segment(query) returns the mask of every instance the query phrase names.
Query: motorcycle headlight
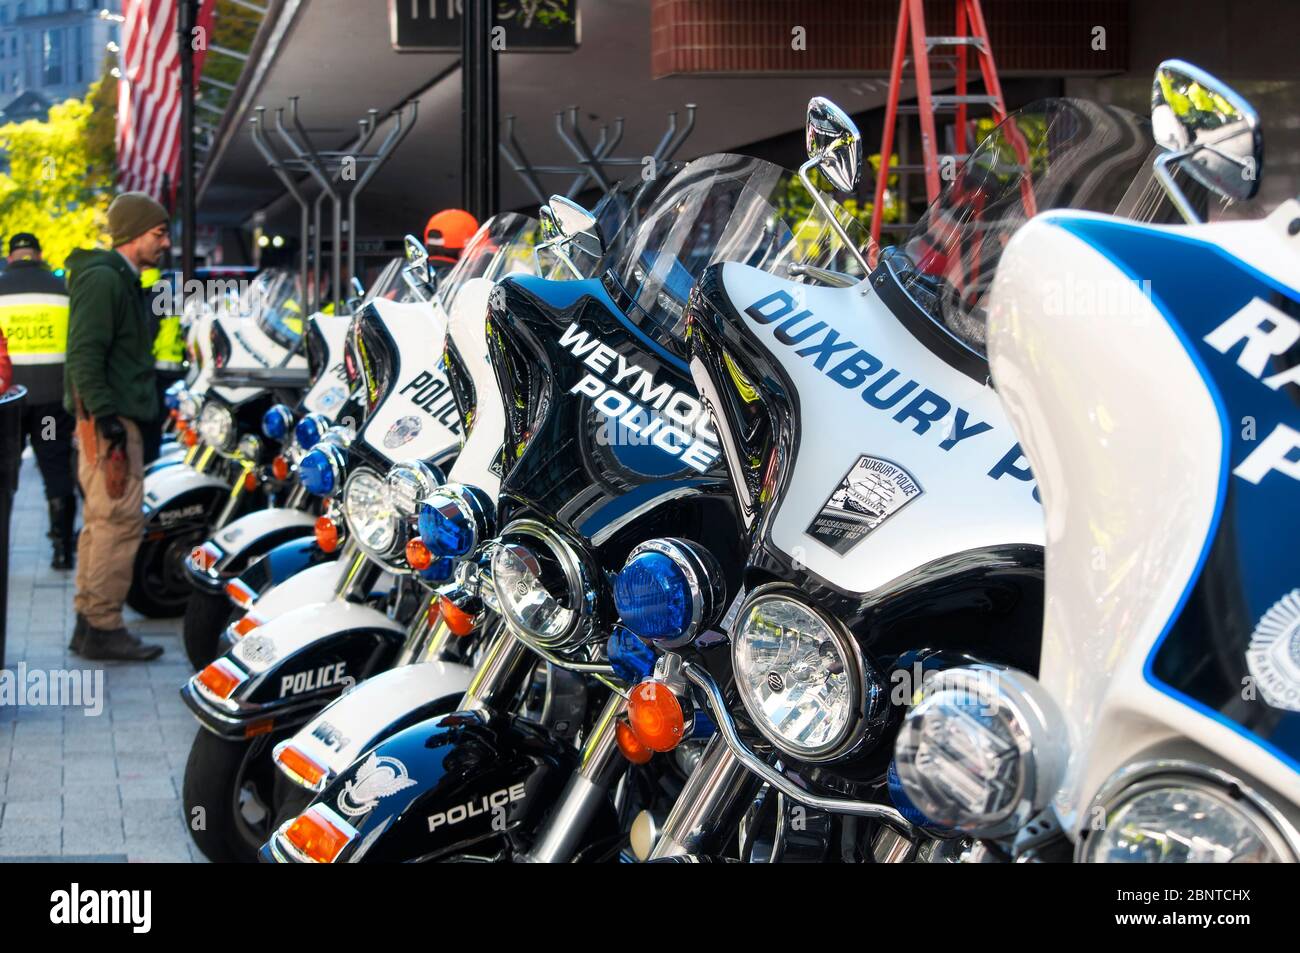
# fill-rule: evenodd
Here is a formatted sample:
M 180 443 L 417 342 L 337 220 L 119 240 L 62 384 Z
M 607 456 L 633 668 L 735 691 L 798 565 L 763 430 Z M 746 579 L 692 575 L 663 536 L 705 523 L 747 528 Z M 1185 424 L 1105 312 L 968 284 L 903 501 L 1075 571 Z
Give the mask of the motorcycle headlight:
M 394 465 L 389 471 L 386 478 L 386 491 L 393 508 L 401 517 L 410 517 L 415 515 L 421 502 L 436 492 L 438 488 L 444 481 L 442 474 L 423 462 L 416 461 Z
M 393 551 L 398 540 L 398 515 L 390 502 L 384 481 L 378 474 L 368 469 L 359 469 L 348 478 L 343 491 L 343 506 L 349 529 L 362 547 L 373 554 L 386 557 Z
M 923 697 L 908 710 L 896 742 L 895 755 L 898 778 L 908 799 L 935 825 L 990 838 L 1011 835 L 1047 806 L 1062 781 L 1068 754 L 1064 717 L 1043 687 L 1025 673 L 988 665 L 970 665 L 934 672 L 920 687 Z
M 833 619 L 781 592 L 773 592 L 765 587 L 755 591 L 740 608 L 731 636 L 733 666 L 741 700 L 756 726 L 777 748 L 796 758 L 811 761 L 829 760 L 844 753 L 858 740 L 864 726 L 865 700 L 877 702 L 880 682 L 863 660 L 856 642 Z
M 421 539 L 435 556 L 457 558 L 469 555 L 483 542 L 493 535 L 495 524 L 495 505 L 490 496 L 479 488 L 458 484 L 449 484 L 439 488 L 420 503 L 418 525 Z
M 545 648 L 554 648 L 580 641 L 588 634 L 595 595 L 577 554 L 567 542 L 541 524 L 530 520 L 520 520 L 506 528 L 492 555 L 492 584 L 501 611 L 517 634 Z
M 187 420 L 194 420 L 198 418 L 202 409 L 202 402 L 201 398 L 192 394 L 187 391 L 179 400 L 178 404 L 178 408 L 180 415 Z
M 1091 830 L 1087 819 L 1075 854 L 1079 861 L 1098 863 L 1197 863 L 1296 862 L 1300 853 L 1300 837 L 1283 815 L 1247 786 L 1226 773 L 1190 762 L 1164 761 L 1129 766 L 1112 777 L 1093 802 L 1093 815 L 1102 829 Z
M 220 449 L 232 449 L 236 434 L 233 415 L 230 409 L 222 403 L 213 401 L 205 404 L 199 416 L 198 427 L 199 434 L 208 445 Z

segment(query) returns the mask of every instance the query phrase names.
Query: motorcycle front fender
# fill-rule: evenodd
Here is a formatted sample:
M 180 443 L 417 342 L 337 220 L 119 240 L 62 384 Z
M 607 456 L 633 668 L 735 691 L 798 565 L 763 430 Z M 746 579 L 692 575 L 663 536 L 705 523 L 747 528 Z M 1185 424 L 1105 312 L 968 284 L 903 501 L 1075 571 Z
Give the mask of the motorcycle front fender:
M 144 482 L 143 503 L 146 536 L 157 534 L 172 535 L 184 530 L 206 526 L 217 515 L 229 496 L 231 488 L 227 483 L 208 474 L 202 474 L 190 467 L 181 465 L 166 467 L 147 476 Z
M 323 553 L 317 547 L 315 551 L 328 560 L 310 565 L 276 585 L 267 586 L 247 609 L 264 624 L 299 609 L 332 600 L 346 568 L 344 563 Z M 240 640 L 229 627 L 222 633 L 220 650 L 225 653 Z M 278 548 L 257 562 L 249 571 L 238 578 L 241 583 L 258 567 L 270 560 L 283 546 Z M 250 586 L 249 591 L 258 591 Z M 296 542 L 285 546 L 296 546 Z
M 391 666 L 405 640 L 405 629 L 382 612 L 367 606 L 336 599 L 300 607 L 252 630 L 213 664 L 239 681 L 224 699 L 201 681 L 202 672 L 190 678 L 181 690 L 182 697 L 202 726 L 225 738 L 243 738 L 303 723 L 339 694 L 370 676 Z
M 315 518 L 311 513 L 296 509 L 265 509 L 246 514 L 215 533 L 205 545 L 215 557 L 215 561 L 205 570 L 189 559 L 185 563 L 190 580 L 199 590 L 219 593 L 225 588 L 225 584 L 248 568 L 250 564 L 279 545 L 293 540 L 312 536 Z
M 412 726 L 389 737 L 346 768 L 313 801 L 306 811 L 320 813 L 350 838 L 333 862 L 380 862 L 434 861 L 465 852 L 490 857 L 513 845 L 515 831 L 535 829 L 576 768 L 579 752 L 534 724 L 518 718 L 476 712 L 452 712 Z M 292 818 L 278 829 L 261 853 L 261 859 L 276 862 L 307 861 L 286 836 Z
M 473 669 L 463 664 L 433 661 L 402 666 L 380 673 L 335 700 L 284 743 L 325 769 L 325 776 L 309 790 L 320 790 L 366 751 L 384 739 L 412 725 L 451 710 L 459 704 L 469 684 Z M 302 778 L 280 767 L 291 782 L 307 787 Z

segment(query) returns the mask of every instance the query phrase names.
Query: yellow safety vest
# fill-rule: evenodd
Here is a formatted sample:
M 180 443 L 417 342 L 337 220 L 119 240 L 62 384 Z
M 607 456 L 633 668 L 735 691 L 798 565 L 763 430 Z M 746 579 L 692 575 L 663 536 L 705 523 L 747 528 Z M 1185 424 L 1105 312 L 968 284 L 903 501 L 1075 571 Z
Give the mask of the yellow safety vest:
M 156 370 L 171 371 L 179 371 L 184 369 L 184 341 L 181 333 L 179 316 L 161 315 L 152 348 Z M 141 285 L 147 290 L 153 288 L 162 277 L 161 270 L 154 268 L 148 268 L 141 271 Z
M 0 328 L 5 334 L 12 363 L 17 366 L 32 365 L 61 364 L 65 363 L 69 316 L 69 298 L 65 295 L 38 293 L 19 293 L 0 296 Z

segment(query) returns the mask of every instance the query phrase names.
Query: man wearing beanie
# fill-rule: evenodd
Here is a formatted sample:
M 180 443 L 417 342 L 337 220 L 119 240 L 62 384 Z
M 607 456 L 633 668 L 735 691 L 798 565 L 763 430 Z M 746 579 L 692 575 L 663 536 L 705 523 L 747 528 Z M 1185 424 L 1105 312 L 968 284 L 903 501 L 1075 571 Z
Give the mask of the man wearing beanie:
M 76 418 L 79 447 L 78 476 L 84 496 L 83 525 L 78 548 L 75 606 L 78 615 L 70 649 L 87 659 L 149 661 L 162 654 L 161 646 L 147 645 L 125 629 L 121 609 L 130 587 L 133 563 L 143 532 L 143 467 L 142 428 L 156 426 L 160 411 L 155 386 L 151 326 L 146 294 L 140 283 L 140 270 L 158 265 L 170 244 L 167 210 L 145 193 L 124 193 L 113 201 L 107 215 L 113 250 L 78 250 L 68 257 L 70 308 L 65 379 L 65 406 Z

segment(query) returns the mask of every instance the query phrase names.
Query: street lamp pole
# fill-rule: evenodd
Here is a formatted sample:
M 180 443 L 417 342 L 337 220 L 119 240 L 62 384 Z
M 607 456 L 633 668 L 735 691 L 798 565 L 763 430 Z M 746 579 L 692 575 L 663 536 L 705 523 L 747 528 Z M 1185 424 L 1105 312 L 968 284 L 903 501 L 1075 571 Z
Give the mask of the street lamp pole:
M 194 71 L 193 33 L 197 18 L 198 0 L 178 0 L 177 27 L 177 38 L 180 61 L 181 140 L 180 147 L 180 191 L 182 274 L 184 282 L 192 279 L 195 269 L 195 248 L 196 212 L 195 208 Z

